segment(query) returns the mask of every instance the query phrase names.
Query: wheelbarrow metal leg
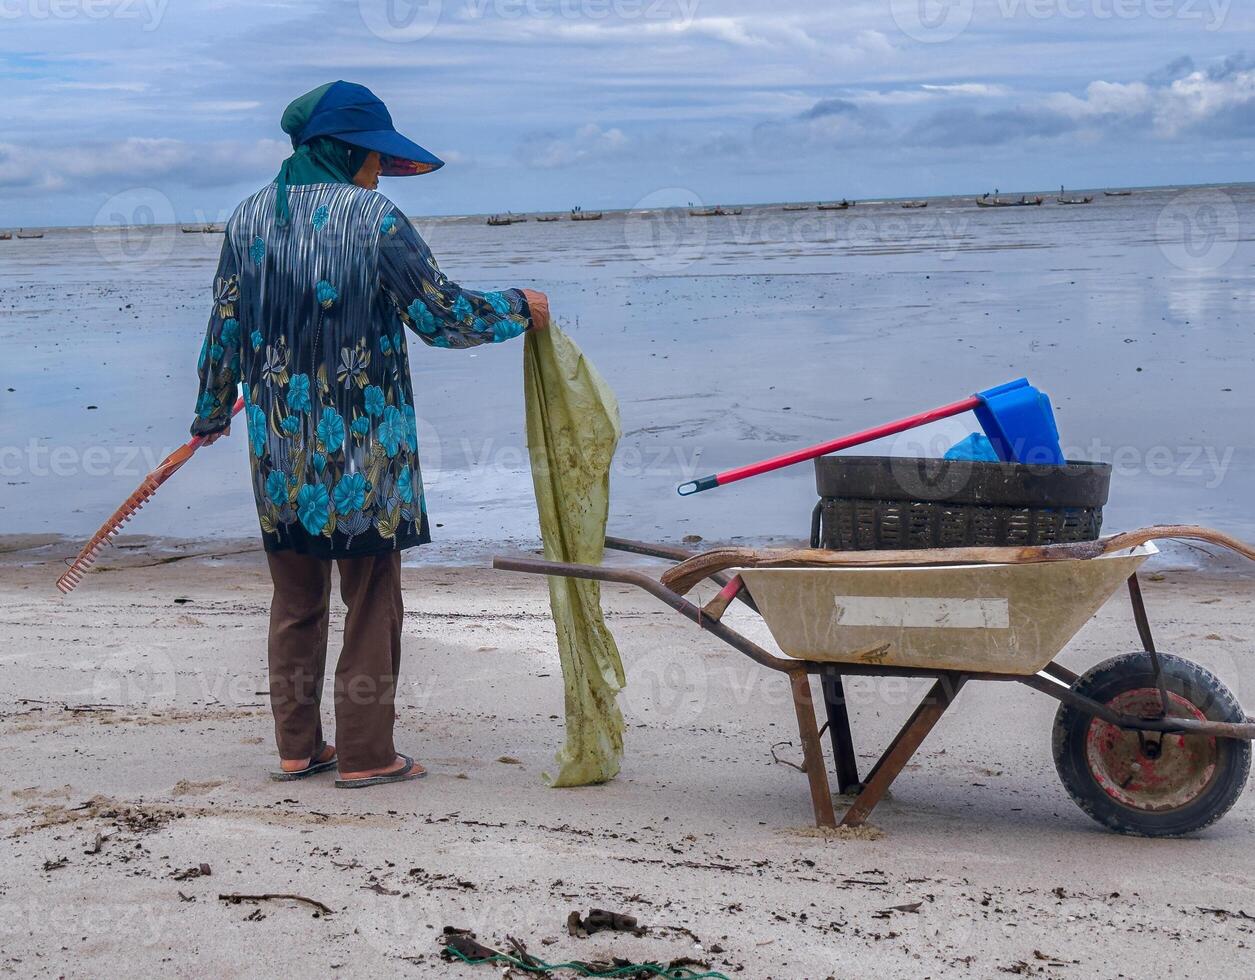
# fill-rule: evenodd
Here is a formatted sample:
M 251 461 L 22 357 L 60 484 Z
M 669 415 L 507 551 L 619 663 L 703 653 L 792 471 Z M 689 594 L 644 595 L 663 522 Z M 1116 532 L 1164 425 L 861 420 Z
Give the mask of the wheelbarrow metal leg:
M 828 729 L 834 755 L 837 778 L 838 791 L 843 794 L 860 789 L 857 759 L 854 748 L 842 676 L 837 672 L 826 671 L 821 675 L 828 722 Z
M 1135 572 L 1128 580 L 1128 585 L 1136 626 L 1144 648 L 1150 657 L 1160 697 L 1162 715 L 1167 718 L 1171 712 L 1171 704 L 1164 679 L 1162 661 L 1156 648 L 1138 576 Z
M 873 809 L 880 802 L 888 788 L 915 753 L 957 695 L 967 678 L 962 675 L 948 675 L 938 679 L 868 775 L 862 790 L 846 812 L 841 822 L 842 826 L 859 826 L 865 823 Z
M 835 813 L 815 713 L 808 673 L 800 671 L 790 671 L 790 682 L 803 752 L 803 765 L 808 778 L 816 826 L 823 828 L 832 828 L 836 826 Z

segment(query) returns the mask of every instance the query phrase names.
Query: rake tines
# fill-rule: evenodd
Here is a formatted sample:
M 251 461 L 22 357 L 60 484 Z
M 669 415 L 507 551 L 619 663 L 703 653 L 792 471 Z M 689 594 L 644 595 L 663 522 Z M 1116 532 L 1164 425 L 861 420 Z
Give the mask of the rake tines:
M 152 498 L 161 485 L 191 458 L 204 441 L 204 437 L 197 436 L 174 451 L 156 468 L 148 474 L 136 489 L 98 530 L 71 563 L 66 571 L 57 581 L 57 588 L 66 595 L 78 585 L 104 549 L 120 531 L 123 526 Z M 236 414 L 243 408 L 243 400 L 239 399 L 233 409 L 232 416 Z

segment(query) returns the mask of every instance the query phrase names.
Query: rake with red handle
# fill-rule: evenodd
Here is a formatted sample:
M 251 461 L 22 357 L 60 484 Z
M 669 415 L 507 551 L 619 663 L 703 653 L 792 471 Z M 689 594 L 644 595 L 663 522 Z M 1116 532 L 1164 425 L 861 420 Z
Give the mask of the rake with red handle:
M 206 436 L 196 436 L 170 454 L 161 464 L 148 474 L 137 488 L 99 529 L 56 583 L 58 588 L 63 594 L 67 594 L 77 586 L 103 549 L 110 544 L 119 531 L 174 473 L 185 464 L 204 443 Z M 232 418 L 242 410 L 244 403 L 241 397 L 232 409 Z

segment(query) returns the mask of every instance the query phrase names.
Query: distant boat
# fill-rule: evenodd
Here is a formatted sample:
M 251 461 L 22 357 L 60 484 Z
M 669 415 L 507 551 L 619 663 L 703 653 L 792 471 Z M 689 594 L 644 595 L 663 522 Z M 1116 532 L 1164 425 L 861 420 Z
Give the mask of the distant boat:
M 41 239 L 45 236 L 43 232 L 35 233 L 27 233 L 20 229 L 17 231 L 17 239 Z
M 784 205 L 783 210 L 787 212 L 801 212 L 810 210 L 811 205 L 799 204 L 793 204 L 789 205 Z
M 901 207 L 905 209 L 920 209 L 927 208 L 930 203 L 926 200 L 922 201 L 903 202 Z
M 846 210 L 856 205 L 856 203 L 844 199 L 839 202 L 819 203 L 816 208 L 821 211 L 831 211 Z
M 0 234 L 0 241 L 9 241 L 12 237 L 12 233 L 5 232 Z
M 1129 197 L 1133 196 L 1133 191 L 1129 190 L 1125 190 L 1121 191 L 1104 191 L 1104 196 L 1109 197 Z
M 507 226 L 513 224 L 515 219 L 507 215 L 492 215 L 487 220 L 487 225 L 492 226 Z
M 734 208 L 728 209 L 721 206 L 717 206 L 712 208 L 693 209 L 689 211 L 689 216 L 700 217 L 729 216 L 741 215 L 743 212 L 743 208 Z
M 990 208 L 1005 208 L 1020 207 L 1041 206 L 1044 202 L 1044 198 L 1039 196 L 1032 199 L 1022 196 L 1019 201 L 1005 201 L 996 197 L 989 199 L 982 198 L 976 199 L 976 203 L 979 207 Z
M 1058 204 L 1063 205 L 1085 205 L 1092 204 L 1094 200 L 1094 196 L 1087 196 L 1080 198 L 1069 198 L 1059 197 L 1056 199 Z
M 208 226 L 193 226 L 189 227 L 185 226 L 181 229 L 183 233 L 190 234 L 202 233 L 205 234 L 214 233 L 215 230 L 213 226 L 206 225 Z
M 561 220 L 561 215 L 538 215 L 536 219 L 540 223 L 557 222 Z
M 572 221 L 588 221 L 601 220 L 603 216 L 603 212 L 584 212 L 581 206 L 577 206 L 572 209 L 570 216 Z

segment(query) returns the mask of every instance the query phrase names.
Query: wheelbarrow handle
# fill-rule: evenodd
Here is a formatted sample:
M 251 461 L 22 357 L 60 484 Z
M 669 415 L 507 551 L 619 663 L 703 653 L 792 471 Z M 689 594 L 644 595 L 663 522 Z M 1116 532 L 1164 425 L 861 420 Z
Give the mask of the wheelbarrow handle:
M 678 487 L 678 494 L 685 496 L 769 472 L 892 435 L 976 409 L 984 403 L 979 394 L 974 396 L 909 417 L 861 431 L 829 442 L 798 450 L 777 457 L 707 476 L 685 483 Z

